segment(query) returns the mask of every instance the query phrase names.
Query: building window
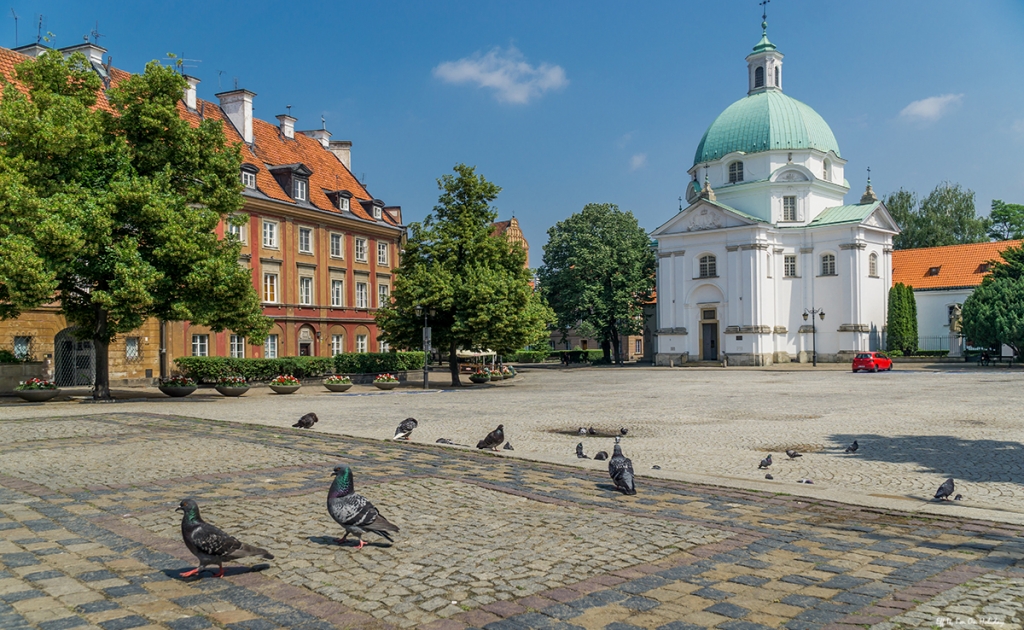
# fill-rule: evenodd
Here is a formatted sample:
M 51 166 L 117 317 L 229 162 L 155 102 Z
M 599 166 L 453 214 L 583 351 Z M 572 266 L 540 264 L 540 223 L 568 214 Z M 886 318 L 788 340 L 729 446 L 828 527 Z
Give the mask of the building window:
M 13 354 L 19 359 L 28 359 L 30 356 L 30 352 L 31 336 L 14 336 Z
M 344 353 L 344 336 L 340 334 L 333 334 L 331 340 L 331 346 L 332 356 Z
M 342 280 L 333 279 L 331 282 L 331 307 L 344 307 L 344 284 Z
M 743 167 L 743 163 L 739 161 L 729 164 L 729 183 L 733 183 L 742 182 L 744 178 Z
M 378 308 L 385 308 L 389 303 L 389 285 L 379 284 L 378 287 Z
M 342 234 L 332 233 L 330 236 L 330 256 L 337 258 L 344 258 L 343 242 L 343 238 Z
M 357 262 L 367 262 L 367 240 L 363 238 L 355 238 L 355 257 Z
M 312 237 L 313 231 L 311 228 L 303 228 L 299 227 L 299 251 L 303 253 L 313 253 Z
M 827 181 L 831 181 L 830 172 L 830 162 L 827 158 L 823 162 L 822 178 Z
M 208 356 L 209 344 L 209 335 L 205 334 L 194 334 L 192 337 L 192 356 L 198 356 L 203 357 Z
M 313 277 L 304 276 L 299 278 L 299 303 L 302 305 L 313 305 Z
M 635 354 L 642 354 L 642 340 L 640 339 L 636 339 L 635 342 Z
M 712 255 L 704 255 L 699 260 L 699 277 L 704 278 L 717 277 L 716 262 L 716 257 Z
M 378 220 L 382 219 L 382 211 L 381 207 L 377 206 L 373 206 L 373 215 L 374 219 Z
M 378 341 L 379 350 L 377 350 L 381 353 L 389 352 L 390 348 L 390 346 L 388 342 L 382 341 Z
M 263 246 L 269 248 L 277 248 L 278 246 L 277 238 L 278 226 L 276 222 L 270 221 L 263 221 Z
M 793 255 L 786 255 L 784 258 L 784 277 L 791 278 L 797 277 L 797 256 Z
M 835 256 L 832 254 L 824 254 L 821 258 L 821 275 L 826 276 L 832 276 L 836 275 L 836 267 Z
M 383 243 L 377 242 L 377 261 L 378 265 L 386 266 L 390 263 L 388 262 L 389 244 L 387 243 Z
M 783 221 L 797 221 L 796 200 L 796 196 L 783 196 Z
M 356 340 L 356 353 L 364 353 L 368 352 L 367 335 L 357 335 Z
M 245 338 L 241 335 L 232 334 L 230 337 L 230 357 L 235 358 L 245 358 Z
M 240 241 L 244 243 L 246 239 L 245 240 L 245 235 L 244 224 L 238 224 L 228 223 L 227 228 L 228 235 L 232 235 Z M 231 220 L 236 219 L 233 216 Z
M 777 65 L 774 69 L 775 87 L 779 87 L 780 85 L 780 69 Z
M 264 274 L 263 287 L 263 301 L 269 303 L 276 303 L 278 300 L 278 275 L 271 273 Z
M 306 201 L 308 197 L 308 182 L 304 179 L 295 179 L 293 184 L 294 188 L 294 199 L 298 201 Z
M 278 334 L 272 334 L 267 336 L 264 346 L 264 358 L 278 358 Z
M 125 340 L 125 358 L 126 362 L 131 363 L 138 362 L 141 358 L 140 340 L 139 337 L 127 337 Z
M 878 255 L 872 252 L 869 256 L 869 277 L 878 277 Z
M 364 282 L 356 282 L 356 308 L 368 308 L 368 285 Z
M 349 211 L 349 199 L 345 197 L 339 197 L 339 209 L 343 211 Z
M 256 189 L 256 177 L 255 173 L 250 172 L 246 171 L 241 171 L 241 180 L 245 188 L 252 189 Z
M 764 68 L 759 66 L 755 70 L 754 83 L 754 87 L 757 88 L 764 87 Z

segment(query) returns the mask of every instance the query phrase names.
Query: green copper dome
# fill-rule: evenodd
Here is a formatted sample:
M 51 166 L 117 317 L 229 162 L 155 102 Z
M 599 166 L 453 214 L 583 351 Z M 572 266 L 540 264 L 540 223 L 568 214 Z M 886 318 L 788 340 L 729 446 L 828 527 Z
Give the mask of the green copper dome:
M 776 90 L 766 90 L 754 93 L 732 104 L 709 126 L 696 150 L 694 165 L 716 160 L 729 153 L 737 151 L 749 153 L 777 150 L 814 148 L 824 152 L 833 151 L 837 156 L 841 155 L 834 135 L 827 123 L 811 107 Z

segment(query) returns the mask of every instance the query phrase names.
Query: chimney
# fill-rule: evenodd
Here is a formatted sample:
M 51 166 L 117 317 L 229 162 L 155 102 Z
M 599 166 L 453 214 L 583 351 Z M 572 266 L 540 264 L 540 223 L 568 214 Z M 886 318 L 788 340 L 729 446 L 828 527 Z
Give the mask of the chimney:
M 187 75 L 183 75 L 187 82 L 187 87 L 185 88 L 183 100 L 189 110 L 195 111 L 197 107 L 197 87 L 200 82 L 200 79 Z
M 15 52 L 30 57 L 37 58 L 52 49 L 38 43 L 32 43 L 11 49 Z
M 330 141 L 327 148 L 344 164 L 347 169 L 351 170 L 351 153 L 352 141 L 340 140 L 338 141 Z
M 315 139 L 320 142 L 325 149 L 329 149 L 330 144 L 329 139 L 332 134 L 327 129 L 318 129 L 316 130 L 300 131 L 299 133 Z
M 294 139 L 294 124 L 297 119 L 287 114 L 275 116 L 279 120 L 281 133 L 285 138 Z
M 252 106 L 253 98 L 256 94 L 244 89 L 238 89 L 216 94 L 220 102 L 220 107 L 247 144 L 253 144 L 253 123 Z
M 89 41 L 84 43 L 65 47 L 58 49 L 66 58 L 76 52 L 80 52 L 84 54 L 89 61 L 94 65 L 103 65 L 103 56 L 108 50 Z

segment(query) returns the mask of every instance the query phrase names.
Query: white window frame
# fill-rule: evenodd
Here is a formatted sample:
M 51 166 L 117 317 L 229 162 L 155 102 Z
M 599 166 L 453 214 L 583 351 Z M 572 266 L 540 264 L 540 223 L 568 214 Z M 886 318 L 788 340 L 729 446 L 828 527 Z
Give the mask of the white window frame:
M 308 201 L 308 181 L 301 178 L 295 178 L 293 181 L 293 187 L 294 199 L 298 201 Z
M 348 211 L 350 206 L 349 199 L 346 197 L 340 197 L 339 202 L 339 209 L 343 211 Z
M 313 228 L 307 227 L 299 227 L 298 232 L 298 249 L 300 253 L 314 254 L 313 245 L 313 235 L 314 233 Z
M 264 272 L 263 277 L 263 302 L 274 304 L 279 303 L 279 273 Z
M 359 262 L 367 262 L 367 255 L 368 251 L 367 243 L 367 239 L 357 237 L 355 240 L 355 259 Z
M 378 299 L 377 308 L 384 308 L 389 305 L 390 299 L 390 286 L 386 284 L 378 284 Z
M 821 276 L 838 276 L 836 266 L 836 256 L 830 253 L 826 253 L 821 255 L 820 259 L 821 263 Z
M 344 334 L 332 334 L 331 344 L 332 356 L 344 353 Z
M 378 220 L 382 219 L 382 208 L 379 206 L 374 205 L 373 208 L 373 215 L 374 219 Z
M 263 247 L 267 248 L 276 249 L 278 248 L 278 223 L 275 221 L 263 220 L 262 230 L 263 228 Z
M 878 255 L 873 252 L 869 254 L 868 269 L 869 277 L 875 278 L 879 277 L 878 270 Z
M 385 242 L 377 242 L 377 264 L 383 266 L 389 266 L 389 243 Z
M 204 357 L 209 356 L 209 334 L 192 334 L 192 352 L 191 356 Z
M 229 356 L 233 358 L 245 358 L 245 339 L 243 335 L 231 334 L 229 341 Z
M 636 339 L 635 342 L 635 354 L 642 354 L 642 340 L 640 339 Z
M 360 282 L 356 281 L 356 308 L 364 309 L 368 308 L 368 288 L 369 284 L 366 282 Z
M 799 277 L 798 270 L 798 262 L 797 255 L 784 255 L 784 278 L 794 278 Z
M 338 279 L 331 279 L 331 307 L 344 307 L 344 280 Z
M 797 200 L 796 196 L 783 196 L 783 221 L 797 221 Z
M 698 278 L 710 278 L 717 277 L 717 257 L 711 254 L 706 254 L 699 257 L 698 262 Z
M 388 342 L 378 340 L 378 352 L 381 353 L 390 352 L 390 346 Z
M 264 358 L 278 358 L 278 348 L 279 334 L 271 334 L 266 337 L 264 348 Z
M 313 278 L 310 276 L 299 276 L 299 305 L 313 305 L 314 294 L 313 296 Z
M 368 335 L 362 334 L 356 336 L 356 353 L 368 353 Z
M 342 259 L 344 258 L 344 234 L 333 232 L 330 235 L 330 257 Z
M 241 180 L 245 188 L 250 189 L 256 189 L 256 174 L 248 171 L 243 170 L 241 173 Z

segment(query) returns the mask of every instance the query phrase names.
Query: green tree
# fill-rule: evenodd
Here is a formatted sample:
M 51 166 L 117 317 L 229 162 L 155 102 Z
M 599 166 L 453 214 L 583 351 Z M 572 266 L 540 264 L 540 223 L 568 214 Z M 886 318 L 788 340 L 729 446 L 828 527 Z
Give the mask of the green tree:
M 1024 205 L 1007 203 L 1000 200 L 993 200 L 991 204 L 989 236 L 995 241 L 1024 239 Z
M 77 54 L 66 59 L 56 50 L 17 66 L 16 75 L 27 95 L 12 84 L 4 85 L 0 114 L 0 252 L 0 317 L 17 317 L 22 311 L 55 301 L 80 338 L 91 340 L 96 350 L 95 398 L 109 398 L 108 346 L 115 336 L 138 328 L 148 317 L 190 321 L 219 330 L 229 329 L 260 343 L 270 327 L 262 313 L 248 270 L 238 266 L 240 243 L 235 239 L 220 240 L 213 232 L 221 218 L 241 209 L 240 152 L 226 143 L 220 121 L 206 120 L 195 128 L 179 117 L 176 106 L 186 84 L 183 78 L 155 62 L 107 92 L 110 112 L 96 104 L 101 82 L 84 56 Z
M 964 303 L 962 313 L 962 332 L 967 337 L 969 344 L 978 347 L 997 347 L 1003 344 L 1010 346 L 1019 357 L 1024 349 L 1024 247 L 1011 247 L 1001 253 L 1002 260 L 990 261 L 990 273 Z
M 538 273 L 541 288 L 548 302 L 557 315 L 559 327 L 566 328 L 590 325 L 601 343 L 605 360 L 609 361 L 613 349 L 616 362 L 621 362 L 619 336 L 640 333 L 643 328 L 643 305 L 649 301 L 655 285 L 655 257 L 650 248 L 650 240 L 631 212 L 621 212 L 615 204 L 588 204 L 581 211 L 558 223 L 548 230 L 549 241 L 544 248 L 543 264 Z
M 491 349 L 503 355 L 545 339 L 553 315 L 530 285 L 531 273 L 525 266 L 526 254 L 522 247 L 492 233 L 497 214 L 490 205 L 501 189 L 476 173 L 474 167 L 459 164 L 454 167 L 455 174 L 447 174 L 437 181 L 441 193 L 438 203 L 422 223 L 412 223 L 400 267 L 396 270 L 392 306 L 379 310 L 376 318 L 381 338 L 397 347 L 421 347 L 423 318 L 415 313 L 416 306 L 435 313 L 430 317 L 433 345 L 447 349 L 453 387 L 461 385 L 456 352 L 460 349 Z
M 890 289 L 888 299 L 888 318 L 886 332 L 886 351 L 898 351 L 905 355 L 916 354 L 918 343 L 918 332 L 916 312 L 916 300 L 914 296 L 912 287 L 898 283 Z
M 907 313 L 907 328 L 905 342 L 904 355 L 909 355 L 916 354 L 919 342 L 916 298 L 912 287 L 908 285 L 904 285 L 902 289 L 903 293 L 904 307 Z
M 888 196 L 885 200 L 885 205 L 903 231 L 894 238 L 894 249 L 904 249 L 975 243 L 988 240 L 989 219 L 976 216 L 975 193 L 956 184 L 945 182 L 938 186 L 926 197 L 918 202 L 915 194 L 902 190 Z

